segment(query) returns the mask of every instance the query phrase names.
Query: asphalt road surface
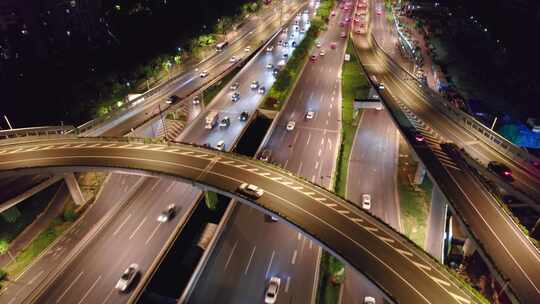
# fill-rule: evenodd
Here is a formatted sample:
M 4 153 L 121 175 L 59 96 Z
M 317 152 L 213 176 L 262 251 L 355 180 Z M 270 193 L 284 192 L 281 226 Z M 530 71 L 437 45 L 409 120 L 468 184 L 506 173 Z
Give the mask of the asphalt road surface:
M 22 303 L 26 296 L 40 284 L 44 279 L 50 275 L 51 271 L 63 263 L 63 258 L 69 255 L 71 251 L 93 228 L 100 219 L 112 212 L 111 208 L 130 198 L 130 185 L 134 184 L 140 177 L 133 175 L 126 175 L 112 174 L 108 184 L 115 185 L 115 187 L 104 187 L 100 195 L 97 199 L 81 218 L 73 224 L 73 227 L 62 236 L 29 268 L 23 273 L 16 278 L 12 278 L 13 283 L 2 289 L 0 296 L 0 303 L 7 303 L 11 304 Z
M 416 121 L 420 120 L 424 122 L 415 124 L 426 137 L 426 147 L 430 148 L 430 153 L 423 154 L 433 160 L 433 164 L 442 169 L 430 172 L 441 189 L 451 187 L 446 194 L 455 196 L 452 203 L 458 214 L 469 227 L 470 231 L 478 239 L 501 273 L 510 279 L 510 286 L 522 301 L 532 303 L 540 301 L 540 255 L 537 250 L 526 238 L 520 230 L 502 210 L 489 192 L 467 172 L 456 166 L 440 149 L 438 145 L 442 141 L 440 137 L 464 145 L 466 151 L 475 151 L 475 155 L 481 155 L 485 158 L 492 159 L 498 159 L 497 152 L 492 150 L 438 111 L 431 105 L 429 96 L 424 93 L 417 85 L 409 81 L 404 72 L 380 52 L 374 52 L 374 48 L 370 37 L 366 36 L 357 37 L 356 42 L 359 47 L 359 52 L 362 62 L 368 71 L 370 75 L 375 74 L 380 81 L 384 82 L 386 88 L 382 94 L 387 104 L 392 103 L 394 108 L 398 107 L 397 101 L 402 101 L 403 105 L 416 115 Z M 520 174 L 515 174 L 523 185 L 530 183 L 530 176 L 520 179 Z
M 124 205 L 85 248 L 37 299 L 36 303 L 123 303 L 127 301 L 129 294 L 120 292 L 114 288 L 123 271 L 132 263 L 138 264 L 142 274 L 148 268 L 178 223 L 184 219 L 186 212 L 192 208 L 196 200 L 198 190 L 183 183 L 175 182 L 169 179 L 148 178 L 137 190 L 133 197 L 127 202 L 128 206 Z M 177 214 L 170 221 L 163 223 L 157 221 L 157 216 L 170 204 L 176 204 Z M 184 198 L 179 202 L 178 197 Z M 182 202 L 191 202 L 187 204 Z
M 399 133 L 386 110 L 376 111 L 378 110 L 363 109 L 351 152 L 347 182 L 347 198 L 361 208 L 363 194 L 371 194 L 371 207 L 369 212 L 381 219 L 398 231 L 402 231 L 400 224 L 400 211 L 396 180 L 397 172 L 398 146 Z M 366 296 L 374 297 L 378 303 L 383 303 L 383 293 L 363 276 L 353 269 L 347 266 L 341 299 L 343 304 L 350 304 L 357 303 Z
M 208 83 L 217 76 L 237 63 L 229 61 L 232 56 L 240 57 L 244 58 L 254 51 L 256 46 L 267 39 L 276 31 L 281 27 L 279 15 L 272 10 L 261 17 L 243 26 L 240 31 L 245 31 L 241 39 L 231 44 L 222 51 L 207 60 L 200 63 L 180 76 L 172 82 L 159 88 L 158 92 L 111 119 L 107 120 L 98 126 L 84 133 L 85 136 L 117 136 L 127 134 L 131 129 L 140 125 L 168 107 L 166 100 L 170 95 L 175 95 L 181 97 L 185 97 L 191 94 Z M 305 1 L 295 1 L 289 0 L 284 3 L 285 7 L 284 11 L 283 20 L 288 20 L 295 11 L 305 4 Z M 201 77 L 200 73 L 206 70 L 209 74 L 205 77 Z M 250 52 L 244 52 L 245 47 L 251 46 Z
M 240 205 L 236 209 L 210 259 L 189 302 L 194 303 L 206 303 L 218 301 L 226 303 L 251 302 L 262 301 L 267 282 L 274 275 L 282 277 L 283 286 L 277 303 L 310 303 L 315 300 L 316 274 L 321 249 L 301 233 L 280 222 L 274 222 L 259 212 L 248 206 Z M 290 98 L 291 102 L 283 110 L 282 117 L 269 140 L 268 147 L 275 151 L 271 161 L 277 163 L 306 178 L 314 174 L 330 176 L 335 162 L 336 144 L 339 126 L 339 90 L 334 89 L 342 60 L 344 47 L 344 43 L 340 42 L 336 50 L 328 53 L 329 58 L 321 58 L 320 62 L 307 66 Z M 324 150 L 324 155 L 315 156 L 312 161 L 306 163 L 305 171 L 300 171 L 303 164 L 299 159 L 312 157 L 313 151 L 303 150 L 313 133 L 314 145 Z M 340 31 L 333 20 L 330 28 L 320 39 L 324 49 L 330 50 L 329 43 L 338 39 Z M 312 121 L 304 121 L 305 109 L 317 110 L 334 115 L 315 115 Z M 295 131 L 285 131 L 285 126 L 290 119 L 298 119 Z M 333 69 L 333 73 L 324 80 L 317 79 L 321 71 L 327 72 Z M 302 138 L 302 141 L 292 143 L 294 138 Z M 333 138 L 334 144 L 324 148 Z M 332 98 L 332 105 L 324 104 Z M 312 93 L 304 94 L 310 88 Z M 326 133 L 332 133 L 333 137 L 327 136 Z M 327 178 L 326 187 L 331 179 Z M 251 227 L 248 231 L 244 227 Z
M 93 274 L 81 275 L 77 280 L 77 286 L 81 288 L 93 286 L 91 280 L 96 280 L 94 285 L 104 286 L 108 285 L 113 286 L 118 277 L 126 266 L 126 261 L 122 259 L 108 265 L 101 265 L 101 267 L 93 267 L 89 266 L 97 259 L 83 259 L 77 257 L 69 267 L 70 273 L 65 272 L 51 284 L 52 286 L 51 291 L 44 294 L 45 297 L 53 296 L 54 290 L 61 290 L 68 287 L 70 280 L 75 279 L 69 276 L 72 268 L 83 269 L 93 268 Z M 137 246 L 137 242 L 131 242 L 124 247 L 126 250 L 131 252 L 130 259 L 135 260 L 140 260 L 141 271 L 143 272 L 150 263 L 160 250 L 164 242 L 168 237 L 172 231 L 171 229 L 151 230 L 152 237 L 164 241 L 151 246 L 137 247 L 137 250 L 129 250 L 130 246 Z M 95 256 L 102 259 L 105 254 L 107 244 L 115 244 L 115 239 L 114 235 L 106 234 L 107 229 L 99 232 L 99 236 L 98 244 L 85 247 L 79 254 L 79 256 Z M 94 132 L 105 132 L 104 135 L 118 135 L 126 133 L 125 126 L 131 126 L 137 123 L 137 120 L 129 119 L 125 121 L 120 116 L 119 120 L 111 125 L 105 125 L 103 129 L 99 129 Z M 195 198 L 200 192 L 188 185 L 182 185 L 183 189 L 178 189 L 174 191 L 175 187 L 167 188 L 174 192 L 173 194 L 181 198 L 178 203 L 188 206 L 193 203 Z M 104 295 L 103 290 L 111 290 L 107 289 L 99 288 L 92 295 L 87 295 L 96 299 L 103 298 L 112 303 L 118 303 L 125 302 L 128 298 L 115 293 Z M 245 44 L 235 45 L 228 48 L 216 57 L 220 57 L 224 65 L 229 65 L 230 53 L 241 53 L 235 57 L 248 56 L 244 49 L 238 50 Z M 137 204 L 130 201 L 125 208 L 124 212 L 128 212 L 130 218 L 135 219 L 144 216 L 144 209 L 136 208 Z M 172 202 L 169 200 L 159 197 L 147 203 L 162 209 Z M 107 189 L 118 189 L 122 187 L 115 179 L 111 179 L 104 187 Z M 110 226 L 121 225 L 125 221 L 120 217 L 114 216 L 109 224 Z M 138 191 L 154 191 L 148 185 L 143 187 Z M 141 234 L 145 235 L 144 226 L 141 226 Z M 64 300 L 65 296 L 59 300 L 68 302 L 74 299 Z M 271 30 L 273 26 L 268 26 L 265 31 Z M 77 242 L 73 240 L 71 247 L 75 246 Z M 133 185 L 135 181 L 130 181 L 128 185 Z M 17 296 L 22 296 L 21 292 L 17 291 Z M 264 74 L 264 69 L 258 72 L 260 74 Z M 236 130 L 236 137 L 239 133 L 240 129 Z M 264 62 L 264 57 L 257 62 Z M 195 113 L 198 109 L 191 109 Z M 143 131 L 136 130 L 136 134 Z M 70 250 L 68 246 L 63 250 Z M 136 200 L 139 198 L 135 197 L 131 200 Z M 252 71 L 255 75 L 258 71 Z M 26 293 L 31 292 L 27 288 Z M 171 224 L 172 228 L 176 224 Z M 34 273 L 33 270 L 28 273 Z M 256 38 L 260 38 L 259 34 Z

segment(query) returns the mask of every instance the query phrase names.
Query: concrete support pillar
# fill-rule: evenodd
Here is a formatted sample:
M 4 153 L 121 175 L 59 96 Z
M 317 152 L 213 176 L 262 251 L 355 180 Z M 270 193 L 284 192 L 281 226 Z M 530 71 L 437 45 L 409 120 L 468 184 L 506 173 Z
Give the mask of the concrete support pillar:
M 465 257 L 470 256 L 475 252 L 477 248 L 473 241 L 469 238 L 467 238 L 464 243 L 463 248 L 464 255 Z
M 75 204 L 79 206 L 84 204 L 85 200 L 74 173 L 67 173 L 65 174 L 64 175 L 64 179 L 71 195 L 73 200 L 74 200 Z
M 425 176 L 426 172 L 425 168 L 423 164 L 419 162 L 417 166 L 413 183 L 417 185 L 419 185 L 423 183 L 423 180 Z

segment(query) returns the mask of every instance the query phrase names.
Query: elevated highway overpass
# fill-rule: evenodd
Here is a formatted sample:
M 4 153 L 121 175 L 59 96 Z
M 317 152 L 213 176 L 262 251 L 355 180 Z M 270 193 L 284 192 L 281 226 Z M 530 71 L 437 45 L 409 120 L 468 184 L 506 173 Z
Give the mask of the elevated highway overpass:
M 478 179 L 465 164 L 442 151 L 440 144 L 449 141 L 454 142 L 476 156 L 491 160 L 501 160 L 513 168 L 518 184 L 532 196 L 536 197 L 540 188 L 540 183 L 535 174 L 534 159 L 512 148 L 495 136 L 478 136 L 449 116 L 436 105 L 440 100 L 432 100 L 434 95 L 424 91 L 423 87 L 384 52 L 370 34 L 353 36 L 358 54 L 367 75 L 376 77 L 377 81 L 384 83 L 385 90 L 378 91 L 398 128 L 409 142 L 434 183 L 440 188 L 447 199 L 451 208 L 480 249 L 480 251 L 499 278 L 501 285 L 508 283 L 515 302 L 532 303 L 540 303 L 540 253 L 509 215 L 502 209 L 499 201 Z M 424 142 L 416 142 L 415 132 L 423 133 L 426 139 Z M 498 150 L 504 144 L 506 148 Z
M 326 190 L 297 177 L 286 171 L 271 165 L 229 153 L 225 153 L 182 144 L 152 144 L 149 140 L 64 137 L 36 137 L 23 140 L 0 140 L 0 177 L 41 172 L 52 172 L 108 170 L 135 173 L 176 179 L 235 198 L 264 211 L 278 216 L 307 234 L 374 282 L 397 303 L 482 303 L 482 299 L 472 292 L 434 259 L 386 224 L 345 200 Z M 260 199 L 254 200 L 236 193 L 236 189 L 243 182 L 254 183 L 266 191 Z

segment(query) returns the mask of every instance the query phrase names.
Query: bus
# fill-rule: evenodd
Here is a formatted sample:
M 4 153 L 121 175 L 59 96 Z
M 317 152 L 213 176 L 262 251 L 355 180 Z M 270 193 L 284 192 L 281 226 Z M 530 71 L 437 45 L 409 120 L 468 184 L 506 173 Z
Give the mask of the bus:
M 223 50 L 224 48 L 228 46 L 228 42 L 226 41 L 219 43 L 216 45 L 216 51 L 218 51 L 218 52 Z

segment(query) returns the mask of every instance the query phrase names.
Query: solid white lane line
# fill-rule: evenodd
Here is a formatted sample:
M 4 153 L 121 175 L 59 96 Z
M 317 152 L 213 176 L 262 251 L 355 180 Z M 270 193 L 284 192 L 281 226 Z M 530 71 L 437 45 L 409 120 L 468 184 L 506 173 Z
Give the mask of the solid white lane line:
M 86 298 L 96 285 L 98 283 L 102 276 L 100 275 L 96 280 L 86 292 L 83 297 L 82 297 L 78 303 L 79 304 L 83 303 Z
M 325 137 L 321 138 L 321 145 L 325 144 L 324 143 L 324 138 Z
M 297 258 L 298 251 L 295 249 L 293 253 L 292 259 L 291 260 L 291 264 L 294 265 L 296 261 L 296 256 Z
M 170 186 L 167 188 L 166 193 L 169 193 L 171 189 L 175 186 L 176 183 L 174 182 L 172 182 Z
M 275 250 L 273 250 L 272 253 L 267 269 L 266 273 L 265 274 L 265 278 L 267 278 L 270 270 L 271 268 L 271 267 L 275 253 Z
M 60 302 L 62 299 L 73 286 L 80 278 L 84 273 L 84 271 L 81 271 L 78 275 L 68 286 L 60 296 L 57 300 L 56 303 L 60 303 Z
M 301 160 L 297 173 L 297 175 L 299 175 L 300 177 L 301 173 L 300 175 L 303 166 L 303 162 Z
M 290 284 L 290 281 L 291 277 L 289 276 L 287 276 L 285 290 L 286 294 L 288 292 Z
M 151 240 L 154 236 L 157 231 L 161 225 L 163 223 L 159 222 L 158 224 L 147 239 L 145 243 L 146 246 Z
M 306 141 L 306 146 L 308 146 L 310 141 L 311 136 L 311 132 L 308 133 L 307 143 Z
M 315 175 L 313 175 L 311 181 L 313 184 L 315 181 L 315 177 L 316 179 Z
M 138 231 L 144 223 L 146 221 L 147 217 L 145 217 L 136 228 L 130 236 L 129 239 L 132 239 L 134 236 Z
M 126 223 L 128 221 L 132 214 L 130 213 L 118 227 L 115 231 L 114 230 L 113 236 L 116 236 L 121 229 Z
M 323 150 L 319 149 L 318 154 L 319 158 L 321 155 L 322 151 Z
M 315 170 L 318 169 L 319 163 L 319 161 L 316 161 L 315 168 Z
M 248 263 L 246 266 L 244 273 L 244 275 L 246 275 L 248 271 L 253 257 L 256 249 L 256 246 L 254 246 L 251 253 Z
M 297 235 L 297 240 L 300 240 L 302 236 L 300 232 L 298 232 Z
M 230 253 L 224 266 L 224 270 L 226 270 L 230 261 L 235 250 L 237 246 L 238 242 L 239 241 L 236 241 Z
M 108 294 L 106 298 L 103 300 L 102 304 L 108 303 L 107 302 L 112 295 L 113 293 L 116 289 L 113 288 Z

